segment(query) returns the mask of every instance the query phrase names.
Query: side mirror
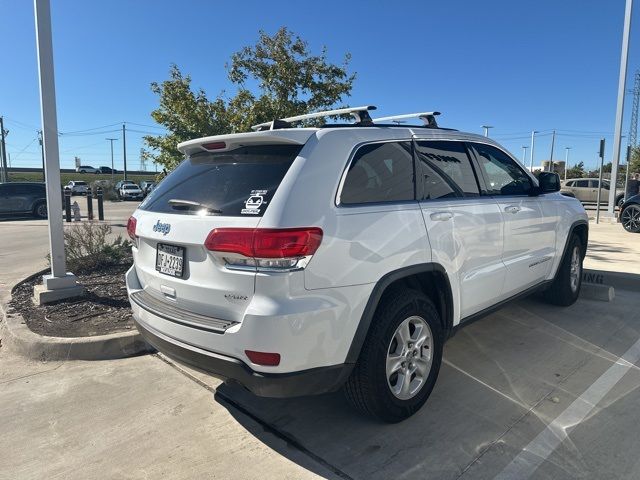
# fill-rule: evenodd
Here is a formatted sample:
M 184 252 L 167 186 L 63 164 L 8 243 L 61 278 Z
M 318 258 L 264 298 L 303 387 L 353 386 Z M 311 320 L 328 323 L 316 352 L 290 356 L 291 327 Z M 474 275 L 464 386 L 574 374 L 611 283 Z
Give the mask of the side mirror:
M 538 180 L 539 186 L 538 190 L 539 194 L 556 192 L 560 191 L 561 187 L 560 178 L 557 173 L 549 172 L 540 172 L 538 175 Z

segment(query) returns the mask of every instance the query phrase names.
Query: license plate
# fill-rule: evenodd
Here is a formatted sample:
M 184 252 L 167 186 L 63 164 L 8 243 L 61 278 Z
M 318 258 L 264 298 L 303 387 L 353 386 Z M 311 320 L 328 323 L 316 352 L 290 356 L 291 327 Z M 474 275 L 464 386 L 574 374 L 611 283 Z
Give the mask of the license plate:
M 183 270 L 185 247 L 163 244 L 157 244 L 156 266 L 156 270 L 164 274 L 176 277 L 183 277 Z

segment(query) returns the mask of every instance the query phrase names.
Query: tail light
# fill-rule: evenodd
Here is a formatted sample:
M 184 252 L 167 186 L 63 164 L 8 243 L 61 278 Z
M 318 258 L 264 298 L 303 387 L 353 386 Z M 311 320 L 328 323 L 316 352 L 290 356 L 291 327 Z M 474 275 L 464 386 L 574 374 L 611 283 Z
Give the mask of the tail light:
M 223 256 L 229 268 L 238 267 L 248 267 L 264 269 L 285 270 L 304 268 L 321 243 L 323 233 L 321 229 L 316 227 L 308 227 L 304 228 L 275 229 L 247 228 L 219 228 L 210 232 L 205 242 L 205 247 L 211 251 L 232 254 Z
M 131 216 L 128 221 L 127 224 L 127 232 L 132 241 L 137 248 L 137 240 L 136 231 L 137 221 L 135 217 Z

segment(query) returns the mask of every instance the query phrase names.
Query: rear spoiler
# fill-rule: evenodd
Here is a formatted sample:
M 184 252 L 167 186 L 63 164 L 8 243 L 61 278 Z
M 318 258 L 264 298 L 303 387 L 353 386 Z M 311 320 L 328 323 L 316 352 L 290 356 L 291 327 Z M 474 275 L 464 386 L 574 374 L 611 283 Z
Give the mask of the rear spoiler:
M 273 130 L 257 132 L 240 133 L 214 136 L 200 138 L 179 143 L 177 147 L 180 152 L 187 156 L 196 153 L 204 151 L 212 151 L 219 152 L 232 150 L 242 146 L 253 145 L 283 144 L 304 145 L 310 136 L 314 133 L 316 129 L 293 129 L 289 130 Z

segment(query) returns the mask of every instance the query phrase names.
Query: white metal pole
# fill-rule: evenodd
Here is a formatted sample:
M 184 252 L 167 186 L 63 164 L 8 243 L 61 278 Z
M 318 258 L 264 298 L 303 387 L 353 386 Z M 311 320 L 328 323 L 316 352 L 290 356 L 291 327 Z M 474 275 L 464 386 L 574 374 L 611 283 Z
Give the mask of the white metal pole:
M 522 164 L 525 165 L 526 159 L 526 151 L 529 147 L 525 145 L 522 146 L 523 151 L 522 156 Z
M 66 272 L 65 252 L 63 226 L 60 169 L 53 57 L 50 7 L 49 0 L 34 0 L 37 46 L 43 144 L 45 160 L 45 171 L 48 217 L 48 224 L 50 245 L 51 275 L 43 276 L 44 288 L 47 292 L 37 291 L 38 285 L 34 290 L 34 298 L 40 303 L 77 295 L 83 290 L 76 283 L 75 276 Z
M 613 151 L 611 177 L 610 181 L 609 200 L 606 214 L 612 218 L 614 214 L 618 167 L 619 163 L 621 145 L 622 129 L 622 125 L 624 110 L 624 101 L 628 60 L 628 52 L 631 23 L 633 0 L 626 0 L 625 14 L 622 43 L 620 66 L 617 103 L 614 134 L 613 145 Z
M 533 130 L 531 136 L 531 141 L 530 160 L 530 166 L 529 171 L 533 171 L 534 152 L 535 138 L 535 134 L 539 132 Z
M 569 152 L 571 149 L 571 147 L 565 147 L 566 154 L 565 157 L 564 177 L 565 182 L 567 179 L 567 172 L 569 163 Z
M 45 159 L 45 164 L 49 233 L 52 273 L 54 277 L 63 277 L 66 273 L 65 253 L 64 248 L 61 189 L 56 104 L 50 12 L 49 0 L 35 0 L 35 11 L 37 46 L 40 86 L 42 130 Z

